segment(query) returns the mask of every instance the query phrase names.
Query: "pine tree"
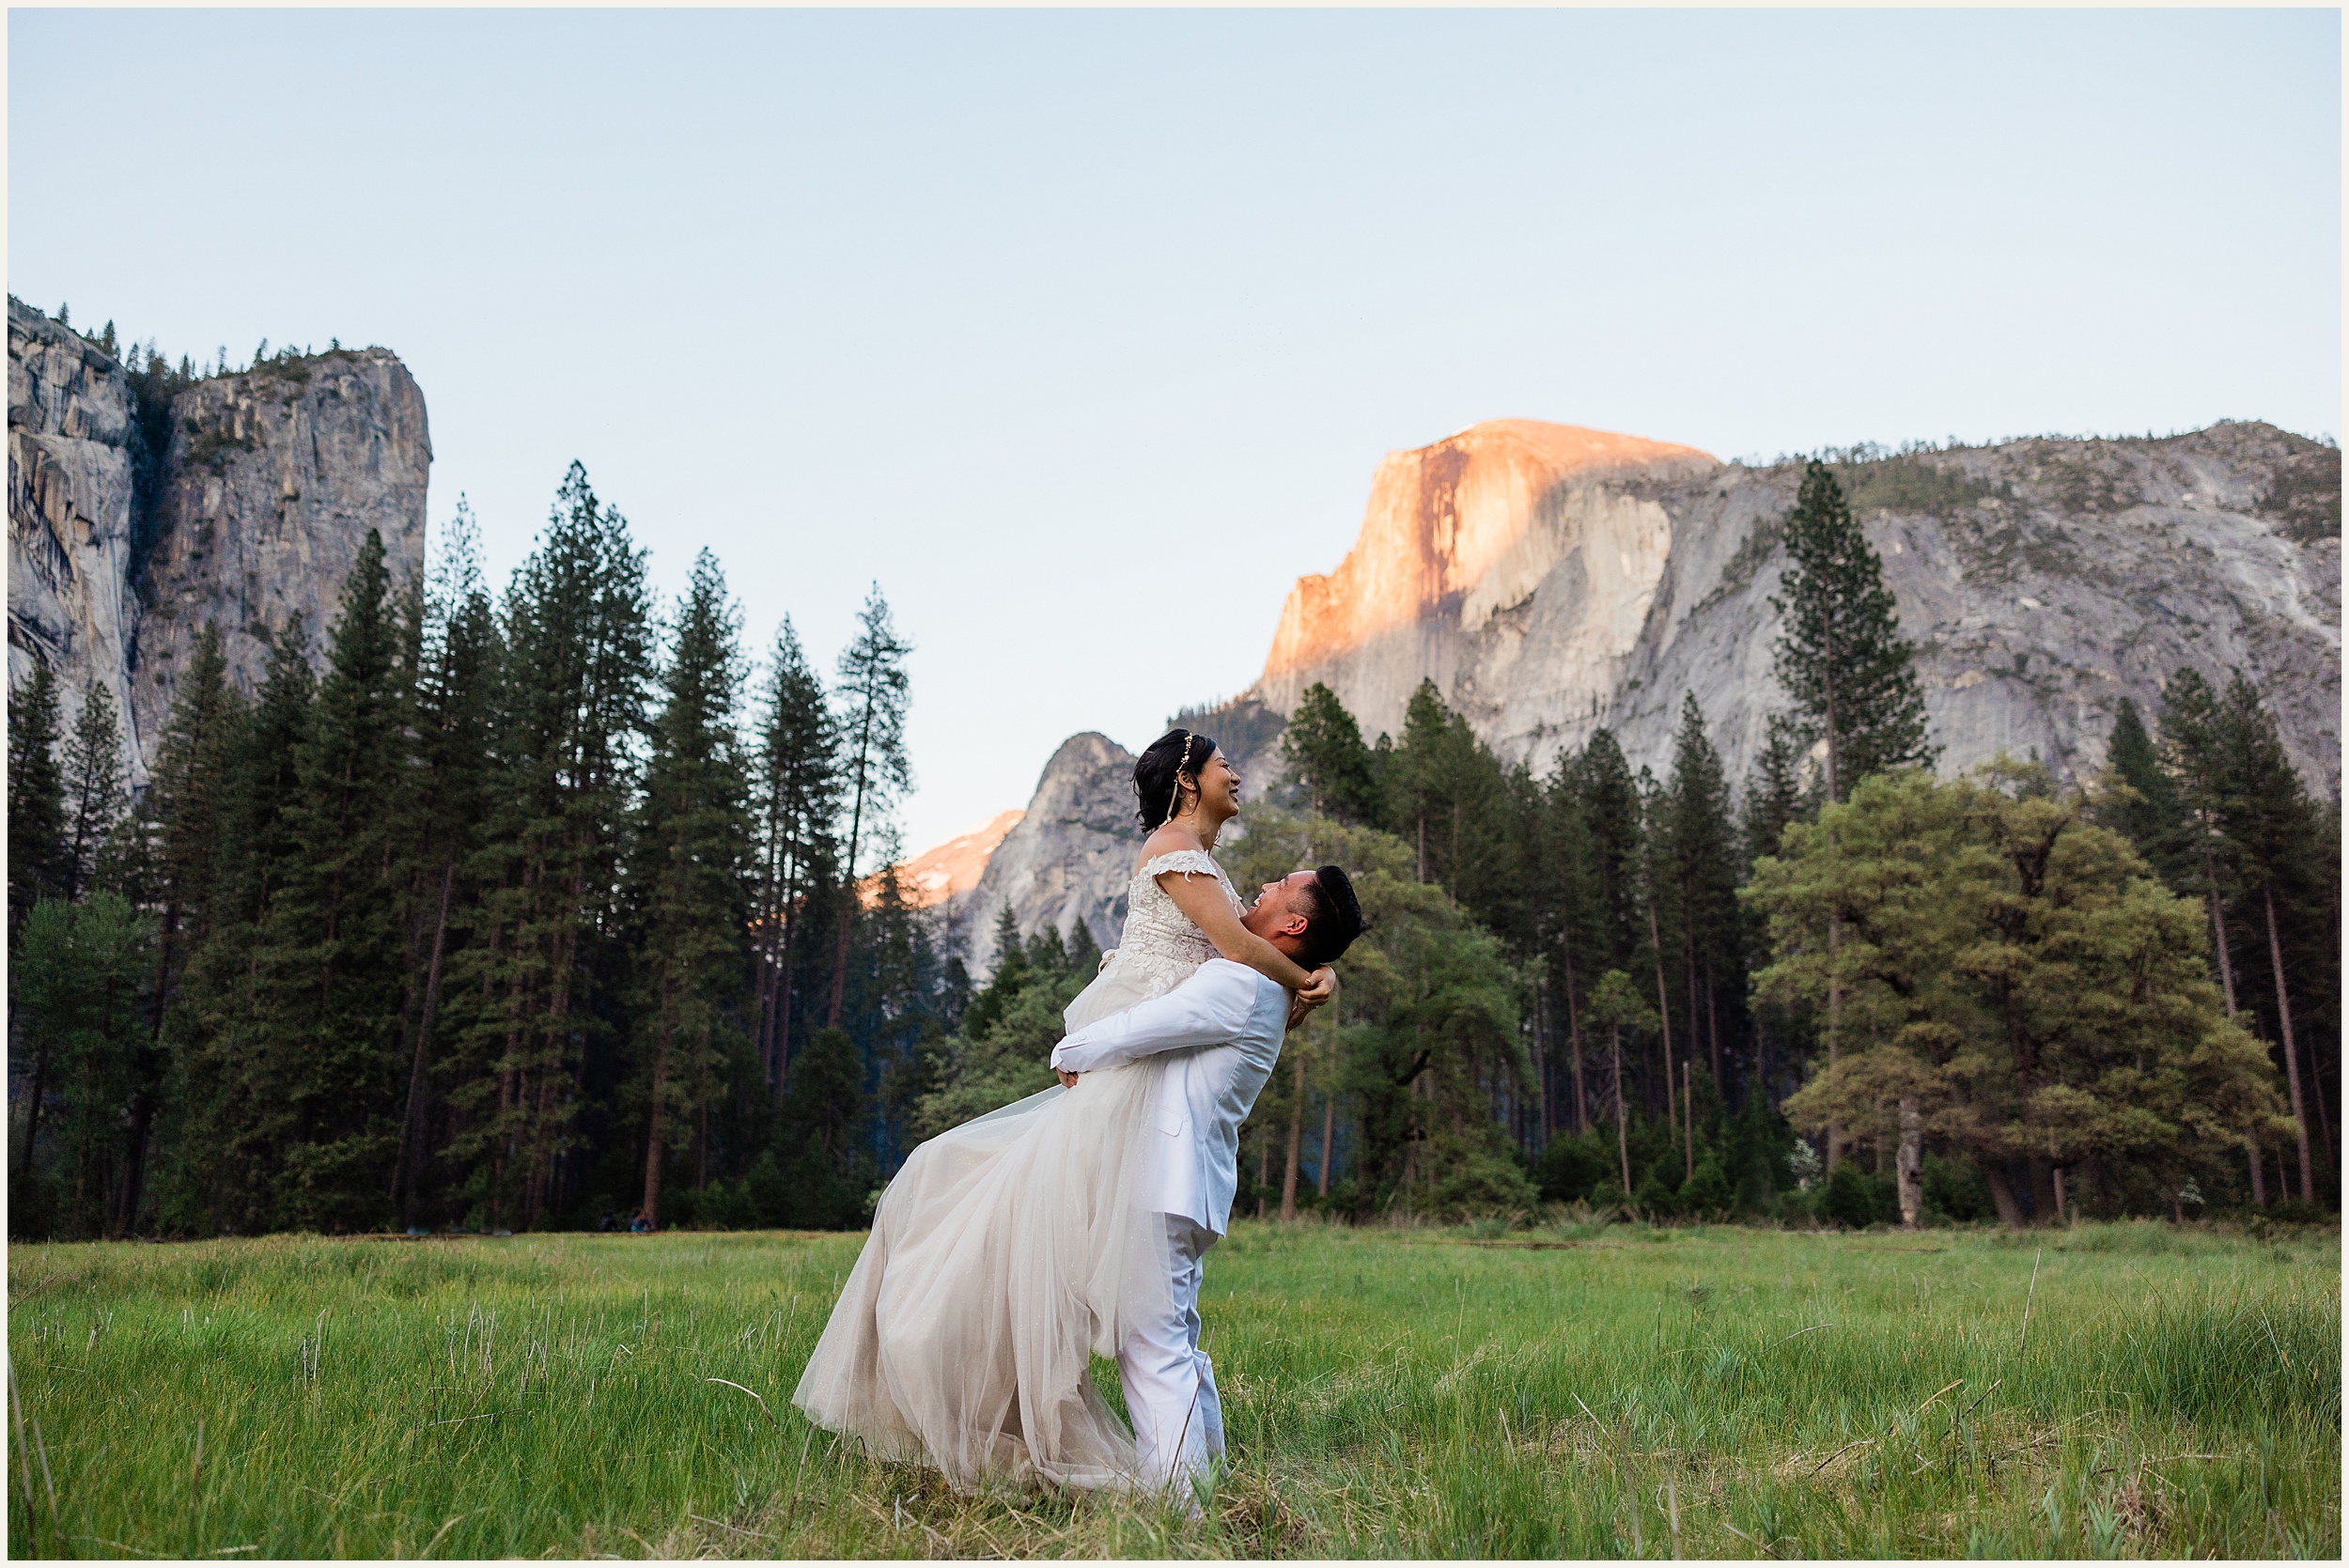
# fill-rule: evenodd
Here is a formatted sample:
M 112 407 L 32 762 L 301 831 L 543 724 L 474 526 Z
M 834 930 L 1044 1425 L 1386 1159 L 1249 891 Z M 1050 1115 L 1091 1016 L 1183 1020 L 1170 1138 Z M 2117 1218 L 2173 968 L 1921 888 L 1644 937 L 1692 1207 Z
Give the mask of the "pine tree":
M 2316 917 L 2323 898 L 2317 864 L 2338 857 L 2339 841 L 2320 838 L 2320 818 L 2284 749 L 2274 719 L 2249 682 L 2238 671 L 2225 693 L 2218 722 L 2229 769 L 2220 826 L 2244 879 L 2252 923 L 2263 932 L 2276 1007 L 2273 1020 L 2281 1052 L 2296 1134 L 2301 1197 L 2313 1202 L 2316 1192 L 2310 1100 L 2320 1093 L 2314 1072 L 2305 1085 L 2292 986 L 2287 969 L 2283 912 L 2300 910 Z M 2329 1126 L 2324 1143 L 2331 1150 Z
M 2182 667 L 2165 686 L 2157 725 L 2163 771 L 2172 783 L 2184 818 L 2185 838 L 2175 853 L 2189 887 L 2206 908 L 2225 1005 L 2231 1017 L 2239 1007 L 2232 955 L 2234 938 L 2224 908 L 2232 895 L 2231 883 L 2232 849 L 2223 832 L 2228 804 L 2230 761 L 2218 699 L 2198 671 Z
M 78 898 L 96 882 L 101 850 L 127 805 L 128 784 L 117 706 L 110 689 L 101 682 L 92 684 L 64 746 L 63 769 L 65 832 L 63 892 L 68 898 Z
M 44 899 L 28 914 L 10 972 L 12 999 L 33 1058 L 25 1132 L 19 1157 L 17 1211 L 49 1209 L 50 1223 L 70 1235 L 96 1235 L 111 1231 L 124 1175 L 120 1132 L 132 1088 L 135 1056 L 144 1042 L 142 981 L 150 961 L 148 922 L 117 894 L 100 890 L 81 903 Z M 34 1173 L 41 1111 L 54 1092 L 62 1117 L 54 1205 L 41 1203 Z
M 676 613 L 661 710 L 654 722 L 630 869 L 640 925 L 636 947 L 638 1036 L 646 1052 L 646 1151 L 642 1207 L 648 1220 L 658 1225 L 664 1164 L 670 1154 L 697 1146 L 705 1152 L 695 1187 L 706 1188 L 708 1114 L 722 1078 L 723 1035 L 735 1026 L 747 994 L 751 830 L 749 782 L 733 726 L 739 683 L 739 621 L 714 557 L 705 550 L 695 560 L 690 587 Z
M 163 1024 L 189 957 L 209 938 L 233 762 L 246 711 L 229 683 L 218 630 L 209 623 L 202 629 L 166 720 L 143 811 L 149 820 L 155 847 L 156 964 L 149 985 L 146 1041 L 134 1063 L 135 1085 L 130 1112 L 129 1166 L 116 1231 L 135 1229 L 144 1192 L 150 1143 L 168 1076 Z
M 286 814 L 286 853 L 270 874 L 275 888 L 260 929 L 251 1005 L 256 1101 L 273 1170 L 278 1222 L 327 1229 L 380 1223 L 397 1156 L 396 1107 L 401 1079 L 397 1022 L 403 981 L 395 867 L 405 846 L 398 832 L 397 799 L 409 758 L 405 730 L 408 670 L 381 536 L 371 529 L 348 578 L 306 735 L 295 756 L 295 788 Z
M 1741 822 L 1746 873 L 1758 859 L 1777 854 L 1784 826 L 1803 815 L 1803 799 L 1799 776 L 1800 750 L 1794 723 L 1783 715 L 1772 715 L 1767 723 L 1765 744 L 1757 754 L 1742 802 Z
M 1450 715 L 1432 678 L 1423 678 L 1407 704 L 1403 736 L 1378 770 L 1388 787 L 1387 825 L 1414 846 L 1415 871 L 1420 881 L 1437 880 L 1431 855 L 1431 818 L 1439 819 L 1435 831 L 1440 834 L 1441 754 Z M 1440 841 L 1433 847 L 1440 855 Z
M 1899 634 L 1895 599 L 1883 581 L 1880 558 L 1867 543 L 1836 480 L 1824 463 L 1812 458 L 1807 465 L 1796 505 L 1783 524 L 1789 567 L 1770 603 L 1782 624 L 1775 650 L 1775 672 L 1797 707 L 1805 741 L 1825 741 L 1825 797 L 1841 801 L 1859 778 L 1906 766 L 1929 766 L 1937 752 L 1927 742 L 1924 703 L 1913 668 L 1913 649 Z
M 1601 892 L 1597 845 L 1591 829 L 1583 793 L 1584 772 L 1563 749 L 1556 760 L 1548 789 L 1545 919 L 1559 960 L 1553 991 L 1566 1028 L 1568 1079 L 1576 1135 L 1588 1135 L 1592 1126 L 1583 1047 L 1583 1024 L 1590 989 L 1613 955 Z
M 1636 1037 L 1657 1032 L 1661 1027 L 1658 1016 L 1646 1005 L 1639 987 L 1624 970 L 1610 969 L 1601 976 L 1593 992 L 1591 1015 L 1594 1027 L 1606 1032 L 1610 1043 L 1612 1085 L 1622 1189 L 1627 1198 L 1633 1191 L 1630 1162 L 1627 1101 L 1623 1056 L 1623 1037 L 1627 1032 Z
M 1685 697 L 1667 796 L 1666 846 L 1674 912 L 1680 931 L 1691 1055 L 1701 1048 L 1708 1055 L 1715 1082 L 1725 1082 L 1719 984 L 1734 1002 L 1744 991 L 1735 894 L 1740 861 L 1724 768 L 1706 733 L 1703 713 L 1690 691 Z
M 1611 730 L 1603 727 L 1595 732 L 1575 761 L 1576 785 L 1592 844 L 1592 862 L 1598 887 L 1599 915 L 1603 945 L 1601 968 L 1624 968 L 1630 963 L 1641 939 L 1640 864 L 1643 841 L 1640 796 L 1636 781 Z
M 856 884 L 856 867 L 868 822 L 879 823 L 897 798 L 911 787 L 911 771 L 903 738 L 910 690 L 904 663 L 913 647 L 895 633 L 887 603 L 876 582 L 860 613 L 860 632 L 840 657 L 836 698 L 840 768 L 849 803 L 849 826 L 842 869 L 844 882 Z M 845 897 L 839 914 L 826 1026 L 837 1027 L 845 1001 L 855 900 Z
M 1923 699 L 1914 673 L 1912 647 L 1899 636 L 1895 598 L 1883 581 L 1880 559 L 1867 543 L 1836 480 L 1823 462 L 1812 459 L 1783 529 L 1790 566 L 1781 582 L 1784 597 L 1769 600 L 1782 623 L 1774 652 L 1776 675 L 1796 705 L 1805 742 L 1824 742 L 1823 799 L 1841 802 L 1860 778 L 1905 766 L 1929 766 L 1937 753 L 1927 743 Z M 1841 991 L 1829 990 L 1826 1035 L 1830 1063 L 1839 1052 Z M 1841 1158 L 1841 1130 L 1828 1127 L 1828 1165 Z M 1828 937 L 1830 947 L 1841 941 L 1842 921 L 1830 920 Z
M 763 717 L 755 806 L 759 842 L 757 928 L 760 957 L 759 1054 L 770 1093 L 779 1100 L 784 1094 L 793 1036 L 796 984 L 806 944 L 801 939 L 819 900 L 838 878 L 839 847 L 832 829 L 841 805 L 841 777 L 835 752 L 835 735 L 821 683 L 806 660 L 788 617 L 776 638 Z
M 2106 825 L 2128 838 L 2142 857 L 2160 873 L 2174 890 L 2190 891 L 2194 875 L 2182 853 L 2192 835 L 2175 782 L 2162 767 L 2159 752 L 2132 699 L 2122 697 L 2108 749 L 2108 766 L 2116 782 L 2128 787 L 2128 795 L 2111 795 Z
M 872 893 L 850 1008 L 868 1060 L 878 1064 L 878 1133 L 882 1171 L 893 1172 L 901 1161 L 919 1100 L 930 1090 L 937 1044 L 946 1033 L 941 993 L 944 975 L 935 939 L 935 914 L 912 906 L 893 834 L 884 866 L 870 881 Z M 1050 927 L 1057 974 L 1073 979 L 1079 959 Z M 1085 962 L 1084 979 L 1089 979 L 1098 952 Z
M 619 882 L 652 662 L 644 552 L 634 547 L 625 518 L 597 497 L 581 464 L 571 464 L 541 538 L 502 599 L 498 795 L 480 862 L 483 934 L 453 975 L 465 994 L 449 1156 L 486 1189 L 486 1218 L 492 1223 L 537 1224 L 555 1194 L 558 1165 L 570 1150 L 584 1081 L 610 1075 L 611 1020 L 621 1009 Z
M 1313 814 L 1364 825 L 1377 817 L 1372 753 L 1354 717 L 1327 684 L 1317 681 L 1306 689 L 1282 735 L 1281 747 L 1293 775 L 1305 791 Z
M 398 808 L 403 846 L 397 880 L 402 896 L 406 981 L 399 1021 L 401 1052 L 407 1063 L 398 1142 L 390 1192 L 406 1226 L 415 1226 L 431 1153 L 442 1001 L 453 956 L 467 941 L 475 904 L 474 876 L 496 788 L 495 736 L 499 647 L 496 616 L 479 568 L 477 533 L 468 504 L 460 497 L 428 585 L 410 602 L 412 659 L 416 674 L 410 720 L 415 737 L 416 764 L 406 776 Z
M 272 879 L 292 850 L 290 816 L 297 787 L 296 762 L 310 735 L 318 679 L 306 653 L 306 631 L 297 613 L 272 637 L 261 690 L 230 764 L 229 794 L 232 804 L 215 886 L 215 897 L 230 920 L 256 926 L 264 919 L 278 885 Z
M 55 678 L 45 662 L 36 661 L 29 678 L 12 693 L 8 708 L 8 831 L 9 930 L 13 936 L 39 896 L 63 896 L 68 878 L 64 780 L 55 754 L 60 729 Z
M 1668 929 L 1666 901 L 1671 896 L 1673 876 L 1670 862 L 1669 802 L 1666 790 L 1644 764 L 1636 777 L 1641 829 L 1638 878 L 1642 928 L 1641 979 L 1644 986 L 1652 975 L 1652 994 L 1657 1005 L 1657 1041 L 1658 1072 L 1649 1084 L 1652 1110 L 1655 1088 L 1659 1080 L 1664 1094 L 1661 1110 L 1669 1121 L 1675 1099 L 1673 1009 L 1666 971 L 1667 956 L 1680 945 L 1676 924 Z M 1684 1032 L 1691 1022 L 1684 1013 L 1680 1021 Z
M 259 697 L 226 745 L 220 840 L 208 890 L 205 939 L 192 949 L 179 994 L 165 1014 L 166 1048 L 183 1074 L 180 1124 L 172 1147 L 164 1208 L 171 1227 L 208 1232 L 266 1230 L 272 1222 L 274 1170 L 265 1124 L 279 1112 L 261 1083 L 262 1043 L 255 997 L 260 955 L 260 934 L 279 887 L 274 876 L 294 851 L 289 823 L 296 794 L 296 760 L 309 738 L 316 678 L 306 658 L 302 621 L 296 615 L 275 632 Z
M 1744 855 L 1739 885 L 1750 881 L 1757 862 L 1778 854 L 1785 826 L 1805 816 L 1806 802 L 1799 777 L 1800 751 L 1795 725 L 1785 715 L 1772 715 L 1767 722 L 1765 744 L 1756 758 L 1741 803 L 1740 820 Z M 1756 1069 L 1766 1098 L 1775 1094 L 1775 1070 L 1771 1058 L 1771 1040 L 1792 1038 L 1789 1021 L 1767 1005 L 1755 1005 L 1751 1011 Z M 1766 924 L 1762 913 L 1750 904 L 1742 904 L 1740 927 L 1746 951 L 1758 954 L 1766 948 Z
M 870 1188 L 876 1171 L 863 1137 L 871 1109 L 863 1068 L 854 1043 L 845 1031 L 829 1027 L 817 1031 L 801 1053 L 785 1095 L 781 1120 L 782 1184 L 786 1205 L 776 1220 L 789 1227 L 845 1228 L 860 1223 L 863 1197 Z

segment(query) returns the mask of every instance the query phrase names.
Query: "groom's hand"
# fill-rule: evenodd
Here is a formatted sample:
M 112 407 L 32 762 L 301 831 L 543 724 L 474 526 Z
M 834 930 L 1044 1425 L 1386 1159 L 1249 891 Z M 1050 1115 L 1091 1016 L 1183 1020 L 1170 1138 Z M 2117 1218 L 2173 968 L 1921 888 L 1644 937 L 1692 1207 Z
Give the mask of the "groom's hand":
M 1062 1086 L 1066 1089 L 1073 1089 L 1078 1080 L 1079 1075 L 1066 1070 L 1054 1069 Z

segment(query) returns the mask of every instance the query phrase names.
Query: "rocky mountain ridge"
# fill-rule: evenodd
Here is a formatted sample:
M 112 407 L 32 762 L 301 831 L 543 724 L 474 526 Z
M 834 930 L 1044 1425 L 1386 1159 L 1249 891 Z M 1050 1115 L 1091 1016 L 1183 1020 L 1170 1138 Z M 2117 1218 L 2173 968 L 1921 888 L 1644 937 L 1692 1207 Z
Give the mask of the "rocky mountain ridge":
M 1515 419 L 1481 425 L 1380 463 L 1357 544 L 1332 574 L 1300 580 L 1283 608 L 1263 675 L 1250 693 L 1197 720 L 1211 734 L 1246 737 L 1252 793 L 1262 794 L 1279 722 L 1313 681 L 1330 684 L 1372 735 L 1398 732 L 1409 692 L 1429 676 L 1489 745 L 1541 773 L 1602 725 L 1613 729 L 1633 765 L 1665 768 L 1684 691 L 1696 694 L 1734 780 L 1741 784 L 1782 700 L 1770 668 L 1778 620 L 1768 602 L 1786 566 L 1779 522 L 1793 502 L 1800 466 L 1722 463 L 1694 449 Z M 2187 664 L 2222 680 L 2239 667 L 2261 688 L 2310 788 L 2337 797 L 2341 764 L 2341 456 L 2338 449 L 2263 424 L 2230 422 L 2170 439 L 2029 439 L 1979 447 L 1842 454 L 1836 467 L 1883 565 L 1918 660 L 1941 770 L 1960 772 L 2002 753 L 2038 755 L 2061 779 L 2082 781 L 2098 770 L 2121 697 L 2154 710 L 2162 680 Z M 1057 813 L 1031 812 L 1020 863 L 1054 867 L 1051 882 L 984 874 L 958 923 L 974 929 L 1009 901 L 1023 930 L 1081 918 L 1110 946 L 1132 840 L 1058 823 L 1114 819 L 1130 790 L 1100 756 L 1065 762 L 1081 737 L 1061 749 L 1038 787 L 1060 802 Z
M 142 438 L 132 380 L 121 362 L 66 325 L 11 297 L 8 308 L 9 436 L 9 682 L 22 682 L 38 658 L 55 670 L 69 724 L 93 682 L 107 685 L 125 717 L 126 758 L 138 784 L 154 756 L 179 670 L 204 623 L 220 627 L 232 678 L 249 693 L 261 679 L 269 637 L 299 614 L 313 660 L 322 658 L 344 577 L 371 526 L 381 531 L 395 581 L 412 579 L 423 567 L 430 443 L 423 394 L 397 355 L 375 348 L 262 360 L 247 370 L 196 380 L 171 398 L 149 496 L 137 495 L 132 472 Z

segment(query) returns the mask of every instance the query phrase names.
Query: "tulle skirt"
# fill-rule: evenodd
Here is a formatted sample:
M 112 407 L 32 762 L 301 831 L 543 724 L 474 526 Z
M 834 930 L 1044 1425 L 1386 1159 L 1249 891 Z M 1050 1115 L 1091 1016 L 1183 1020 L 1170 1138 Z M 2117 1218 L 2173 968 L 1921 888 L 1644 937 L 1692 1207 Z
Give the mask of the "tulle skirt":
M 927 1461 L 965 1491 L 990 1480 L 1094 1489 L 1129 1486 L 1137 1474 L 1134 1437 L 1093 1384 L 1091 1357 L 1112 1357 L 1128 1325 L 1164 1314 L 1173 1290 L 1164 1230 L 1152 1209 L 1156 1151 L 1152 1116 L 1164 1064 L 1158 1057 L 1081 1076 L 1074 1089 L 1053 1087 L 966 1123 L 918 1146 L 882 1195 L 869 1236 L 792 1398 L 817 1425 L 859 1440 L 878 1458 Z M 1065 1014 L 1071 1031 L 1171 988 L 1164 977 L 1112 959 Z

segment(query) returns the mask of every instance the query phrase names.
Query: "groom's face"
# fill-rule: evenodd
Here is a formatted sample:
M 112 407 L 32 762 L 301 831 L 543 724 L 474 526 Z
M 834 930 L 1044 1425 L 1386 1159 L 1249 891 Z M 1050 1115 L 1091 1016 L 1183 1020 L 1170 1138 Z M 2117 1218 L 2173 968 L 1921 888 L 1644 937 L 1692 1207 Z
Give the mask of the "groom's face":
M 1304 886 L 1314 881 L 1315 873 L 1304 869 L 1280 880 L 1264 884 L 1254 906 L 1243 918 L 1243 925 L 1253 933 L 1283 946 L 1301 937 L 1310 924 L 1299 903 Z

